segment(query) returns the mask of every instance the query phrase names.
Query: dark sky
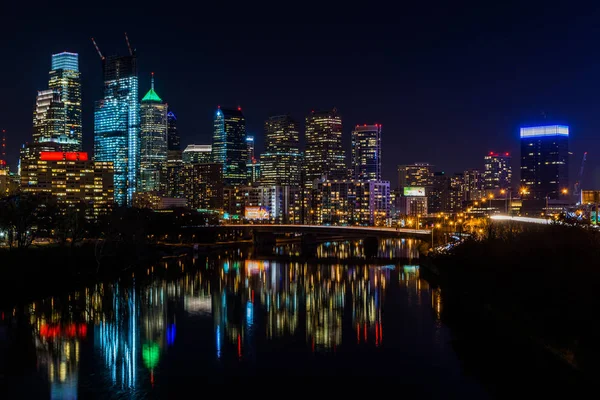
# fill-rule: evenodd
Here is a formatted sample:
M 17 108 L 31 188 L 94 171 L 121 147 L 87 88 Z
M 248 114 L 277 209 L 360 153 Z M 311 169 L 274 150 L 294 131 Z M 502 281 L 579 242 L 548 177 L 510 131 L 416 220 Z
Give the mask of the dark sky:
M 267 10 L 236 8 L 234 3 L 221 3 L 211 8 L 185 9 L 162 1 L 160 9 L 151 2 L 142 7 L 109 4 L 96 10 L 68 8 L 58 13 L 55 1 L 51 6 L 36 6 L 24 11 L 1 5 L 2 24 L 0 38 L 0 126 L 8 130 L 9 163 L 16 163 L 18 147 L 31 137 L 32 113 L 36 92 L 47 87 L 51 53 L 65 50 L 79 53 L 83 81 L 84 147 L 91 150 L 93 141 L 93 102 L 102 96 L 101 63 L 90 40 L 94 36 L 104 54 L 127 53 L 123 32 L 127 31 L 139 57 L 140 95 L 148 91 L 151 71 L 155 71 L 157 92 L 177 114 L 183 143 L 211 143 L 212 117 L 216 106 L 241 106 L 247 120 L 248 132 L 254 134 L 262 149 L 263 121 L 271 114 L 290 113 L 304 124 L 304 117 L 310 110 L 337 107 L 343 118 L 345 144 L 349 146 L 351 128 L 358 123 L 383 123 L 383 175 L 396 186 L 396 164 L 428 161 L 447 173 L 480 167 L 487 151 L 509 151 L 515 156 L 513 168 L 518 171 L 518 126 L 535 123 L 565 123 L 571 126 L 572 180 L 577 172 L 583 151 L 588 151 L 584 187 L 600 186 L 600 152 L 595 151 L 600 135 L 600 9 L 558 8 L 551 4 L 518 6 L 458 3 L 440 7 L 431 2 L 411 8 L 387 9 L 374 5 L 368 9 L 347 12 L 342 8 L 306 5 L 296 9 L 288 3 Z

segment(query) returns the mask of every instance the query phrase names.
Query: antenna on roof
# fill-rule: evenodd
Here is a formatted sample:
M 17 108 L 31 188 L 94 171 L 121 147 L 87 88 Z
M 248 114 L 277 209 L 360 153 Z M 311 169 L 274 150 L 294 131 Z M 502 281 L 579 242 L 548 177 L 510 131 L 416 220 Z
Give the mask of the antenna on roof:
M 100 50 L 93 37 L 91 39 L 99 56 L 100 56 L 101 60 L 104 60 L 105 58 L 102 54 Z
M 127 33 L 125 31 L 125 36 L 128 49 L 131 56 L 133 56 L 133 51 L 131 46 L 130 43 Z

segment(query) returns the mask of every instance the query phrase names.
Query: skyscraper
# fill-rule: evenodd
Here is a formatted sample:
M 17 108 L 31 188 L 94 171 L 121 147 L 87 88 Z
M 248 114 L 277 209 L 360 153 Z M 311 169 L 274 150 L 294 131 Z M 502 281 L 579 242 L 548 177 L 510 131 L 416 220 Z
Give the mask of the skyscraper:
M 244 185 L 247 181 L 247 173 L 246 169 L 247 157 L 246 128 L 245 120 L 240 107 L 236 109 L 223 109 L 219 108 L 216 112 L 214 119 L 214 126 L 213 145 L 212 149 L 214 162 L 219 163 L 223 165 L 223 170 L 224 184 L 230 186 Z
M 524 127 L 520 129 L 521 151 L 521 184 L 525 192 L 529 193 L 529 196 L 535 199 L 557 199 L 562 191 L 568 187 L 568 147 L 569 127 L 562 125 Z
M 136 56 L 133 52 L 127 56 L 116 56 L 102 57 L 104 82 L 104 96 L 102 100 L 96 102 L 95 109 L 95 129 L 94 152 L 96 161 L 114 161 L 114 180 L 115 200 L 118 204 L 131 206 L 133 195 L 137 188 L 138 174 L 140 162 L 140 112 Z
M 52 69 L 49 74 L 49 89 L 56 91 L 60 95 L 60 100 L 64 105 L 64 125 L 63 123 L 64 134 L 74 146 L 68 146 L 70 150 L 80 151 L 82 147 L 82 115 L 81 82 L 77 53 L 64 52 L 52 55 Z
M 154 90 L 154 76 L 152 73 L 151 88 L 142 99 L 140 109 L 141 126 L 140 149 L 140 178 L 139 191 L 146 192 L 166 192 L 167 137 L 167 106 Z
M 261 182 L 265 185 L 284 185 L 296 186 L 300 184 L 301 157 L 299 147 L 299 133 L 298 124 L 288 115 L 271 116 L 265 123 L 265 138 L 266 152 L 261 155 Z
M 484 169 L 483 173 L 484 189 L 490 191 L 506 189 L 510 189 L 512 176 L 511 158 L 509 153 L 497 153 L 491 152 L 484 157 Z
M 381 125 L 377 124 L 373 125 L 365 125 L 361 126 L 357 125 L 352 132 L 352 160 L 354 175 L 353 179 L 362 180 L 381 180 Z
M 168 144 L 168 151 L 176 150 L 180 150 L 180 138 L 179 134 L 177 130 L 177 118 L 175 114 L 170 110 L 167 115 Z
M 247 162 L 250 163 L 254 160 L 255 155 L 255 151 L 254 136 L 247 135 L 246 137 L 247 151 L 247 158 L 248 156 Z
M 304 165 L 306 182 L 310 187 L 315 179 L 319 179 L 323 176 L 327 176 L 328 179 L 343 179 L 346 175 L 345 155 L 342 145 L 342 120 L 335 107 L 333 110 L 316 112 L 314 111 L 306 117 L 306 145 Z
M 59 140 L 66 139 L 64 134 L 65 114 L 65 109 L 64 104 L 60 99 L 60 95 L 58 91 L 50 89 L 48 90 L 39 91 L 36 100 L 36 105 L 34 110 L 33 125 L 33 143 L 46 143 L 51 142 L 58 143 Z

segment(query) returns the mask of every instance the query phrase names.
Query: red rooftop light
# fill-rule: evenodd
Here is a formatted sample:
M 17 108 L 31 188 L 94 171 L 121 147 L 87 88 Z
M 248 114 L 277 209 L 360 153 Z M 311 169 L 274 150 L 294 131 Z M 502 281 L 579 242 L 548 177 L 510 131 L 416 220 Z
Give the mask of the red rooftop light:
M 40 160 L 45 161 L 89 161 L 88 152 L 40 152 Z

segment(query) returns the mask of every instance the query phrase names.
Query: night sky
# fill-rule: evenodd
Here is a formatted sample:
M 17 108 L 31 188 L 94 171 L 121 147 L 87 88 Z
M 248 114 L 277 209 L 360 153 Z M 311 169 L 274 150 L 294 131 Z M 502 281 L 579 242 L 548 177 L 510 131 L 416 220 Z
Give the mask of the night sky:
M 83 84 L 84 148 L 91 151 L 93 144 L 93 103 L 102 97 L 101 62 L 89 38 L 94 37 L 105 55 L 126 53 L 125 30 L 138 54 L 141 97 L 149 88 L 151 71 L 155 72 L 157 92 L 176 114 L 183 143 L 211 144 L 213 114 L 217 106 L 242 106 L 249 134 L 254 134 L 261 151 L 264 120 L 271 114 L 289 113 L 304 125 L 304 116 L 312 110 L 337 107 L 343 119 L 345 144 L 349 148 L 351 128 L 358 123 L 383 123 L 383 176 L 397 186 L 396 164 L 428 162 L 447 173 L 482 167 L 485 153 L 510 151 L 514 157 L 513 168 L 518 178 L 519 152 L 518 128 L 522 125 L 563 123 L 571 126 L 571 182 L 575 179 L 584 150 L 589 152 L 583 187 L 600 187 L 600 152 L 595 151 L 600 131 L 600 9 L 573 10 L 538 6 L 473 5 L 437 7 L 429 2 L 420 8 L 389 10 L 375 7 L 354 12 L 305 5 L 295 11 L 290 4 L 267 10 L 234 8 L 234 3 L 219 3 L 219 7 L 187 10 L 161 1 L 162 10 L 150 2 L 143 7 L 106 11 L 120 3 L 96 3 L 105 10 L 58 10 L 55 1 L 52 6 L 37 6 L 25 11 L 3 6 L 0 40 L 0 127 L 8 129 L 8 161 L 16 166 L 20 144 L 31 140 L 32 113 L 37 91 L 47 88 L 51 54 L 65 50 L 79 53 Z

